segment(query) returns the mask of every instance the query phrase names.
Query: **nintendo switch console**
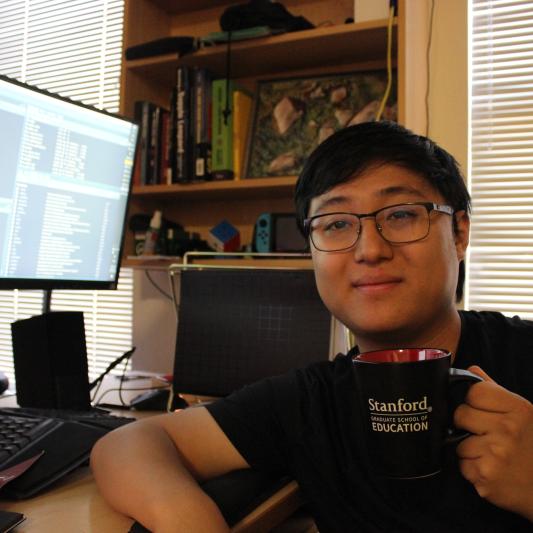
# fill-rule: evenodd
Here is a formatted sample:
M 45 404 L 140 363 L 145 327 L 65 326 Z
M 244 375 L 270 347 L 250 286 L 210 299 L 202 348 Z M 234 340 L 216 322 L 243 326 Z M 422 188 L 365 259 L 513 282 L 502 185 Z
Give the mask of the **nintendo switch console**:
M 262 213 L 258 218 L 254 226 L 253 247 L 255 252 L 263 253 L 280 252 L 305 252 L 307 249 L 307 243 L 300 231 L 296 222 L 296 215 L 293 213 Z

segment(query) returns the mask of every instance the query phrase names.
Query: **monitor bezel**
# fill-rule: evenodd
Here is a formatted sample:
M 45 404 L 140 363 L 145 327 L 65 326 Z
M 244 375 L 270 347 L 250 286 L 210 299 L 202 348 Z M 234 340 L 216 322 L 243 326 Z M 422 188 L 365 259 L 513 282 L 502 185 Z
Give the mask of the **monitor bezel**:
M 24 289 L 29 290 L 71 290 L 75 289 L 84 290 L 113 290 L 117 288 L 121 265 L 126 233 L 126 225 L 133 182 L 134 167 L 131 174 L 122 225 L 122 233 L 119 250 L 119 260 L 114 280 L 92 280 L 45 278 L 24 278 L 0 277 L 0 290 Z M 0 80 L 44 95 L 79 107 L 122 120 L 127 123 L 139 126 L 134 120 L 117 113 L 112 113 L 89 104 L 83 103 L 36 86 L 0 74 Z M 138 128 L 133 157 L 136 162 L 140 139 L 140 133 Z

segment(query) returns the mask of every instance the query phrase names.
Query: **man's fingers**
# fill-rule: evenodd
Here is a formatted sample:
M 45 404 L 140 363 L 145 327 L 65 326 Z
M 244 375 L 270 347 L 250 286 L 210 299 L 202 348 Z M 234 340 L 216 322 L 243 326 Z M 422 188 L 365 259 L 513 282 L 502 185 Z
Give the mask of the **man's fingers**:
M 465 399 L 465 403 L 479 410 L 497 413 L 504 413 L 511 412 L 516 409 L 517 403 L 524 402 L 521 397 L 505 389 L 493 381 L 484 381 L 472 385 L 468 391 Z
M 462 441 L 457 445 L 456 450 L 457 456 L 461 459 L 478 459 L 485 453 L 486 447 L 482 439 L 478 436 L 469 436 Z
M 480 367 L 476 365 L 471 365 L 467 370 L 473 373 L 482 378 L 486 381 L 490 382 L 495 383 L 485 371 Z
M 454 417 L 454 423 L 457 428 L 463 429 L 473 434 L 482 435 L 494 429 L 495 425 L 498 421 L 500 414 L 486 411 L 481 411 L 466 404 L 462 404 L 455 410 Z
M 459 466 L 462 476 L 473 485 L 478 493 L 481 497 L 485 497 L 487 492 L 485 485 L 483 484 L 483 480 L 479 468 L 479 461 L 476 459 L 460 459 Z

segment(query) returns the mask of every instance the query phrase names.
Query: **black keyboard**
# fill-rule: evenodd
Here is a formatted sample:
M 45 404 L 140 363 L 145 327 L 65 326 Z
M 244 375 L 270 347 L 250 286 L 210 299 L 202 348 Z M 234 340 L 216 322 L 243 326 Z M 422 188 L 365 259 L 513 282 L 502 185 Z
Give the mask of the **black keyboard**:
M 55 428 L 60 423 L 53 419 L 32 418 L 7 415 L 0 415 L 0 467 L 8 463 L 11 458 L 15 456 L 26 447 Z
M 0 408 L 0 414 L 11 414 L 24 417 L 42 417 L 79 422 L 111 430 L 119 427 L 135 420 L 131 417 L 115 415 L 103 409 L 97 408 L 93 408 L 86 410 L 73 410 L 63 409 L 18 407 L 16 408 Z
M 44 452 L 40 458 L 25 472 L 17 478 L 0 488 L 0 497 L 25 498 L 33 496 L 79 466 L 87 463 L 92 447 L 97 440 L 111 430 L 134 420 L 128 417 L 114 416 L 102 410 L 72 411 L 25 408 L 1 408 L 0 413 L 0 471 L 13 466 Z

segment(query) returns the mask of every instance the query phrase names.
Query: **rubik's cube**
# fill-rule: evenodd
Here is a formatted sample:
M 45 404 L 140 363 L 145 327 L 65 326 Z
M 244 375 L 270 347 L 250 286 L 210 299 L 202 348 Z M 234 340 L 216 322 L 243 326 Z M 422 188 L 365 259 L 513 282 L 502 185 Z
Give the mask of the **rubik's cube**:
M 227 221 L 225 219 L 209 231 L 207 242 L 213 249 L 219 252 L 234 252 L 240 250 L 240 234 L 237 228 L 236 228 Z

